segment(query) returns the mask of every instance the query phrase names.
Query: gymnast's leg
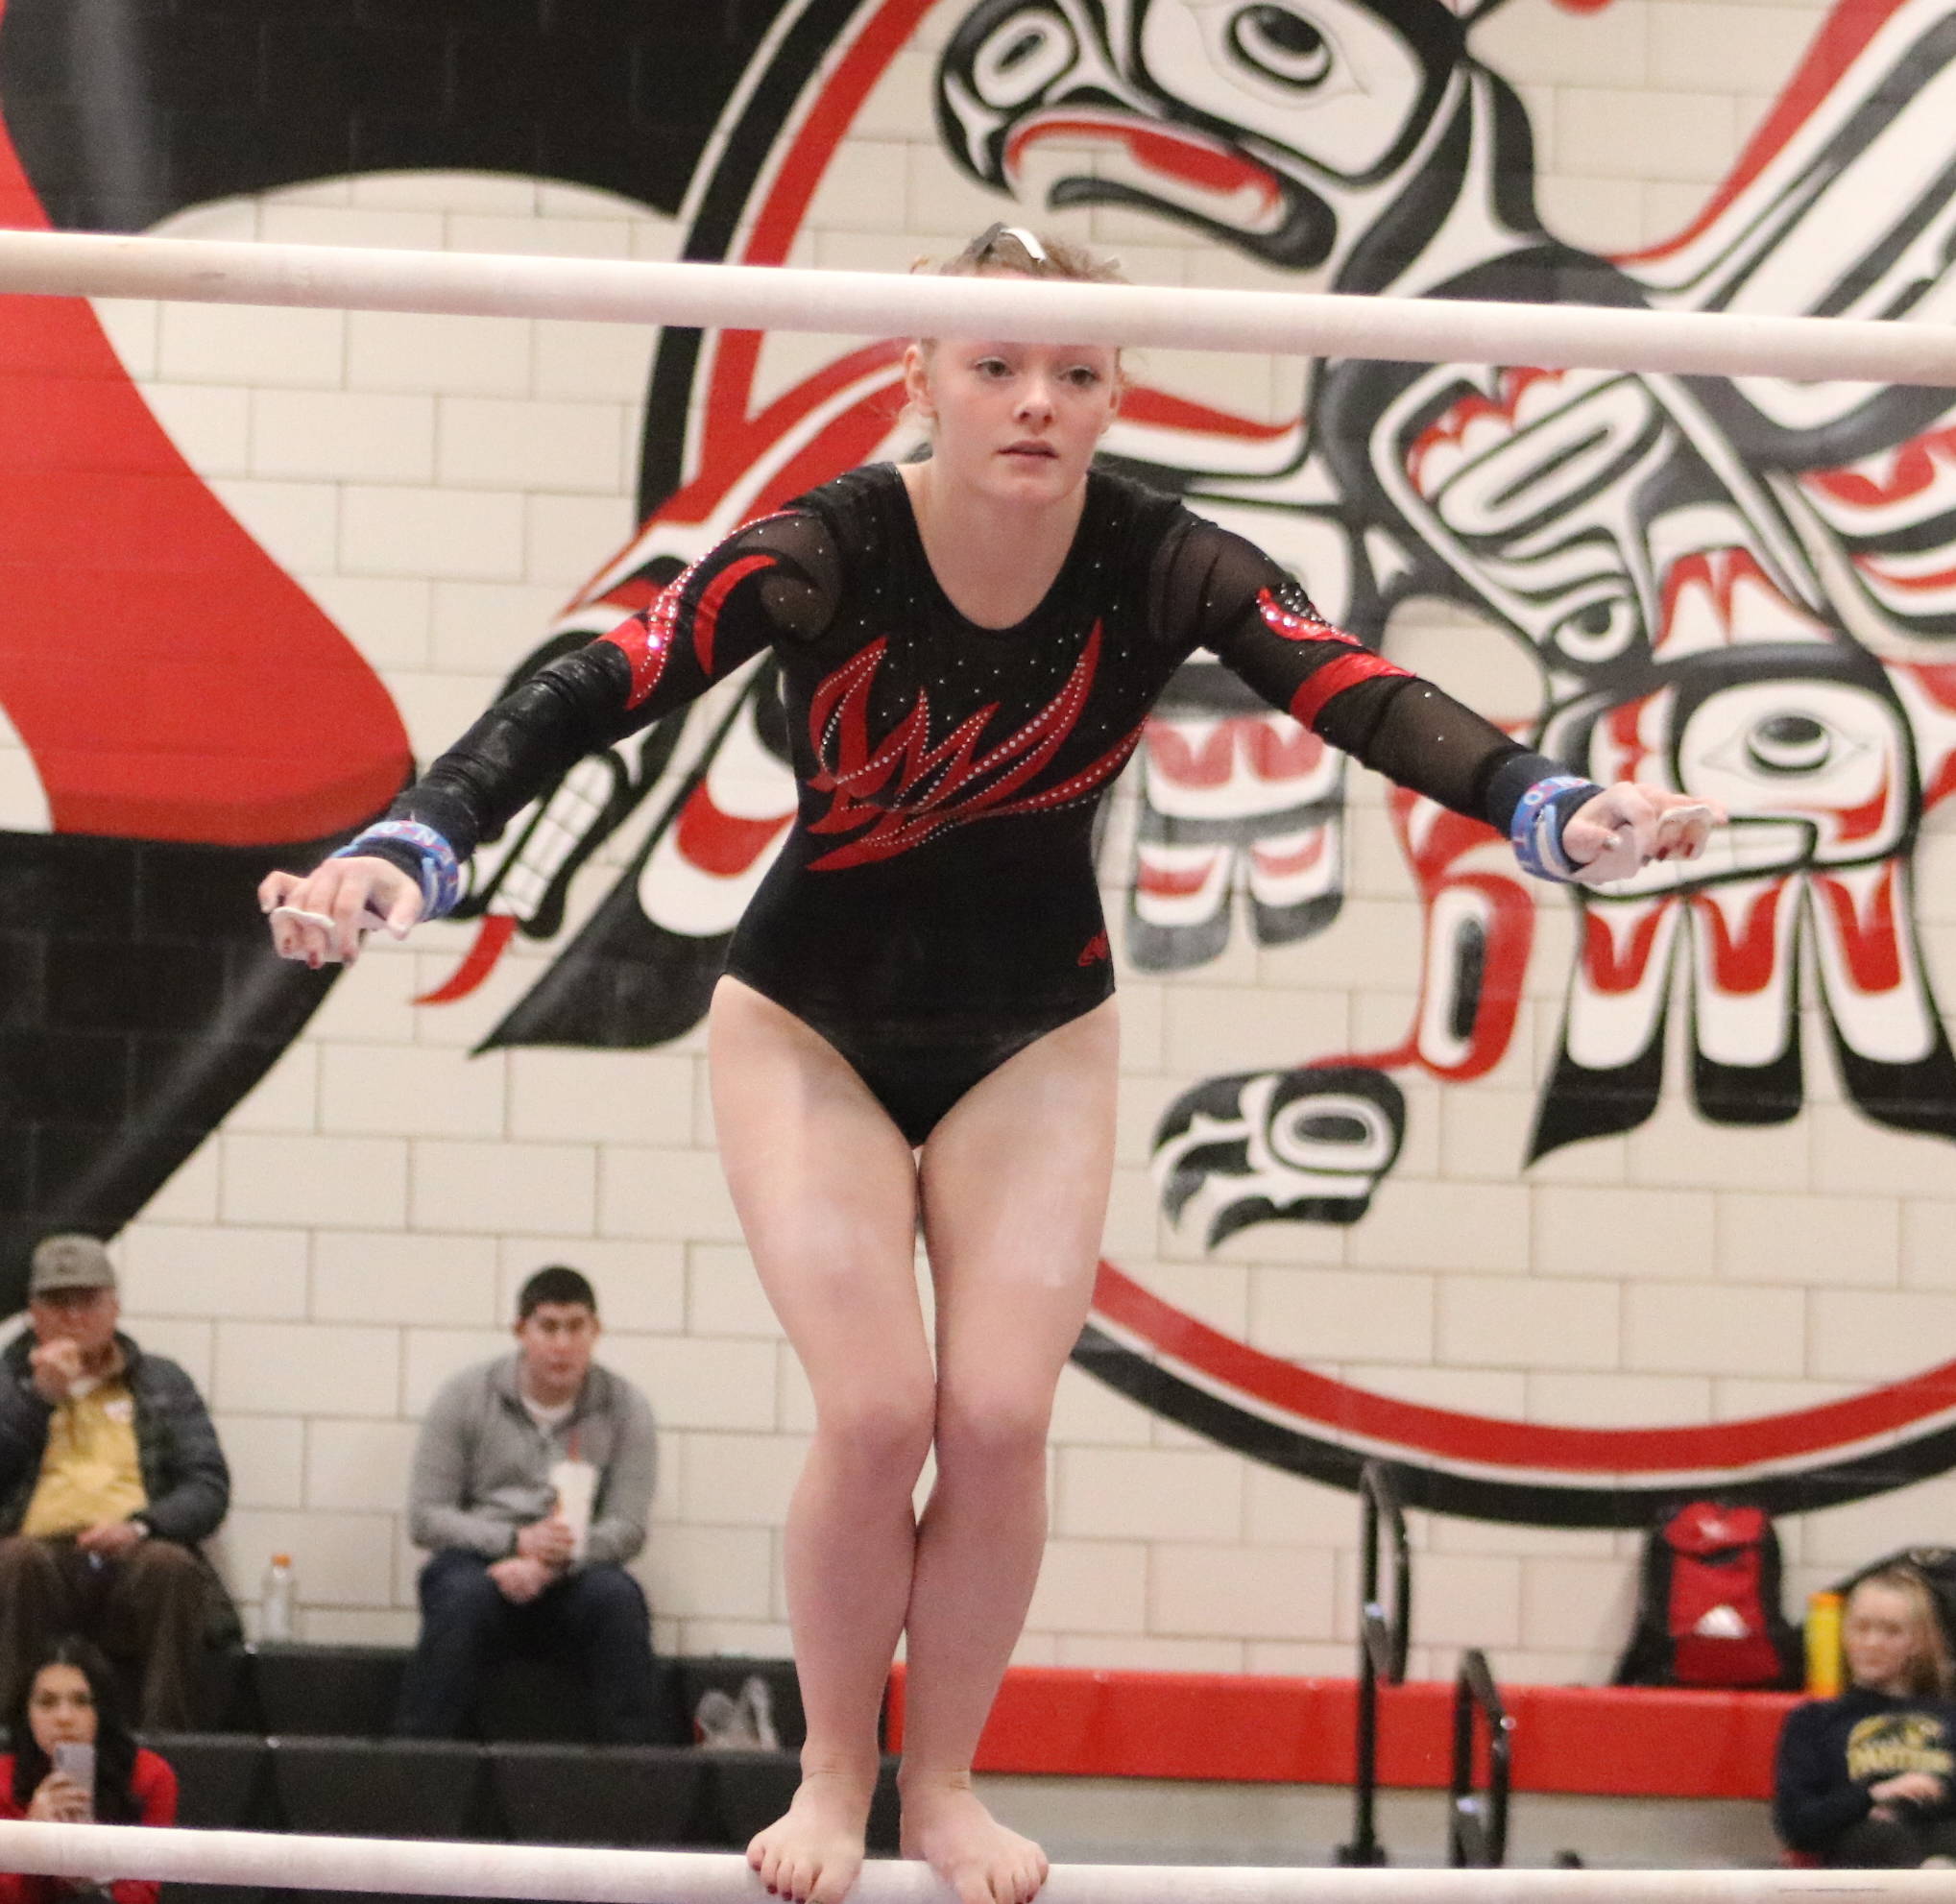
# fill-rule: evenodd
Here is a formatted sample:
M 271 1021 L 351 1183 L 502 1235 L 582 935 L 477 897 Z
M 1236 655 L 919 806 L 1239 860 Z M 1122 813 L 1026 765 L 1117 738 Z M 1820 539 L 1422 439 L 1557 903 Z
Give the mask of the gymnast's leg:
M 811 1383 L 817 1431 L 788 1513 L 785 1556 L 789 1613 L 808 1725 L 802 1783 L 788 1815 L 754 1839 L 748 1858 L 772 1891 L 785 1896 L 836 1904 L 857 1876 L 878 1768 L 877 1718 L 909 1596 L 916 1530 L 911 1493 L 931 1442 L 934 1377 L 915 1277 L 916 1171 L 910 1147 L 854 1071 L 822 1037 L 739 980 L 721 979 L 709 1022 L 713 1105 L 723 1167 L 762 1284 Z
M 1112 1169 L 1119 1035 L 1113 1000 L 1038 1039 L 973 1088 L 941 1121 L 923 1149 L 921 1174 L 925 1232 L 937 1300 L 936 1481 L 920 1524 L 906 1631 L 906 1737 L 901 1780 L 905 1852 L 927 1859 L 964 1904 L 1025 1904 L 1043 1884 L 1048 1865 L 1040 1848 L 996 1822 L 972 1791 L 972 1758 L 1035 1587 L 1046 1533 L 1046 1437 L 1056 1384 L 1085 1318 L 1099 1257 Z

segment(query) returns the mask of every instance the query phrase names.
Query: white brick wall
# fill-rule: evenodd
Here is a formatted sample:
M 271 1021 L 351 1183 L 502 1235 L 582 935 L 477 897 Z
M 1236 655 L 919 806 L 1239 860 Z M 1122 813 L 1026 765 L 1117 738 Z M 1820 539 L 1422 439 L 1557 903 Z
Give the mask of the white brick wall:
M 1333 1556 L 1322 1554 L 1163 1543 L 1154 1551 L 1148 1597 L 1148 1618 L 1154 1631 L 1194 1638 L 1298 1639 L 1325 1636 L 1326 1609 L 1332 1599 Z
M 1085 1539 L 1148 1539 L 1165 1548 L 1171 1543 L 1213 1543 L 1236 1539 L 1242 1519 L 1243 1464 L 1220 1451 L 1129 1450 L 1063 1446 L 1059 1451 L 1052 1526 L 1056 1533 Z
M 664 1475 L 644 1573 L 664 1647 L 784 1648 L 779 1530 L 813 1417 L 807 1386 L 756 1284 L 712 1153 L 698 1038 L 660 1052 L 471 1051 L 550 954 L 524 944 L 461 1006 L 411 1002 L 452 972 L 470 935 L 444 928 L 340 982 L 299 1042 L 120 1241 L 131 1327 L 206 1386 L 234 1463 L 237 1501 L 219 1553 L 245 1600 L 275 1546 L 297 1555 L 307 1634 L 382 1640 L 411 1633 L 414 1572 L 399 1499 L 417 1420 L 448 1373 L 504 1349 L 516 1288 L 543 1261 L 576 1263 L 599 1282 L 608 1362 L 644 1385 L 662 1423 Z M 1104 1248 L 1160 1298 L 1268 1354 L 1424 1407 L 1545 1423 L 1641 1428 L 1805 1409 L 1948 1359 L 1956 1331 L 1956 1212 L 1947 1145 L 1880 1129 L 1834 1101 L 1776 1129 L 1711 1126 L 1683 1103 L 1674 1050 L 1662 1108 L 1641 1130 L 1521 1162 L 1558 1025 L 1574 913 L 1546 901 L 1513 1045 L 1489 1078 L 1444 1087 L 1402 1072 L 1411 1116 L 1401 1164 L 1357 1227 L 1259 1225 L 1213 1251 L 1159 1221 L 1147 1145 L 1162 1109 L 1199 1076 L 1398 1042 L 1420 985 L 1417 904 L 1373 785 L 1361 782 L 1352 831 L 1353 899 L 1325 938 L 1260 953 L 1243 941 L 1199 973 L 1124 979 L 1121 1159 Z M 650 329 L 595 324 L 117 303 L 102 317 L 162 423 L 254 536 L 289 567 L 381 674 L 423 754 L 460 729 L 631 525 Z M 1053 1412 L 1052 1542 L 1019 1658 L 1083 1666 L 1345 1673 L 1355 1623 L 1357 1512 L 1350 1495 L 1221 1453 L 1073 1370 Z M 1816 4 L 1628 0 L 1581 15 L 1545 0 L 1510 0 L 1473 31 L 1474 54 L 1520 89 L 1533 124 L 1543 216 L 1570 242 L 1619 251 L 1668 236 L 1694 216 L 1825 15 Z M 1616 1656 L 1630 1619 L 1633 1538 L 1420 1517 L 1416 1665 L 1445 1672 L 1458 1646 L 1491 1646 L 1503 1671 L 1596 1679 Z M 501 178 L 403 174 L 322 183 L 184 214 L 182 232 L 610 256 L 672 256 L 675 226 L 603 195 Z M 898 59 L 817 194 L 796 258 L 846 269 L 903 269 L 920 249 L 944 253 L 1005 208 L 946 165 L 922 106 L 951 6 Z M 1946 1532 L 1956 1483 L 1942 1480 L 1785 1524 L 1791 1598 L 1906 1537 Z M 1296 280 L 1125 210 L 1052 213 L 1052 229 L 1117 245 L 1141 281 L 1277 286 Z M 1295 365 L 1155 351 L 1141 372 L 1180 394 L 1271 418 L 1296 410 Z M 1932 832 L 1920 859 L 1920 898 L 1943 998 L 1956 994 L 1956 850 Z M 1444 676 L 1472 632 L 1427 612 L 1404 644 Z M 765 397 L 830 356 L 830 341 L 791 338 L 769 349 Z M 891 181 L 902 185 L 908 229 L 883 224 Z M 1463 692 L 1511 676 L 1476 664 Z

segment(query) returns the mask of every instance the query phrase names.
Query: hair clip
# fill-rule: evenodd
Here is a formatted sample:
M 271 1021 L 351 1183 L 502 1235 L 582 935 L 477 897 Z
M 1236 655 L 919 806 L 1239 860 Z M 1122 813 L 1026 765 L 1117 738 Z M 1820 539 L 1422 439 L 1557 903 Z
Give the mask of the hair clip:
M 997 246 L 1002 239 L 1010 238 L 1024 251 L 1029 260 L 1036 265 L 1050 264 L 1050 256 L 1036 235 L 1026 229 L 996 222 L 967 248 L 966 255 L 974 260 L 980 260 Z

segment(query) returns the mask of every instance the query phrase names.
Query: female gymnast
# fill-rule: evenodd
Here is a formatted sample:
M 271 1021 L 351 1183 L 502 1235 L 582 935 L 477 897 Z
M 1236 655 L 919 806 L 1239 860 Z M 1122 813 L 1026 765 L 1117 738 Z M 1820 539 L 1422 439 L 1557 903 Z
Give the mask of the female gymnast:
M 857 1876 L 877 1766 L 877 1714 L 900 1635 L 908 1656 L 902 1846 L 933 1866 L 963 1904 L 1026 1904 L 1047 1874 L 1042 1851 L 993 1820 L 973 1792 L 971 1760 L 1036 1583 L 1046 1528 L 1045 1438 L 1057 1381 L 1086 1316 L 1112 1173 L 1117 1073 L 1114 981 L 1091 850 L 1094 808 L 1137 743 L 1149 706 L 1192 649 L 1207 645 L 1264 696 L 1372 767 L 1512 836 L 1526 864 L 1549 877 L 1622 878 L 1654 854 L 1698 853 L 1713 815 L 1672 793 L 1587 784 L 1322 621 L 1290 574 L 1244 541 L 1091 462 L 1123 388 L 1114 349 L 942 338 L 915 343 L 905 360 L 908 402 L 932 438 L 928 461 L 857 469 L 737 531 L 617 630 L 553 663 L 495 705 L 375 826 L 305 878 L 273 873 L 259 891 L 281 954 L 351 963 L 367 928 L 403 932 L 454 904 L 460 861 L 578 757 L 672 711 L 765 647 L 779 658 L 799 792 L 797 823 L 739 925 L 709 1015 L 712 1095 L 722 1162 L 760 1276 L 812 1385 L 818 1425 L 785 1530 L 788 1603 L 809 1726 L 800 1789 L 787 1815 L 754 1840 L 748 1857 L 771 1892 L 836 1904 Z M 1112 273 L 1072 248 L 996 226 L 945 271 L 1099 279 Z M 927 1334 L 912 1265 L 920 1220 L 935 1292 L 934 1342 Z M 919 1519 L 912 1485 L 934 1450 L 936 1481 Z

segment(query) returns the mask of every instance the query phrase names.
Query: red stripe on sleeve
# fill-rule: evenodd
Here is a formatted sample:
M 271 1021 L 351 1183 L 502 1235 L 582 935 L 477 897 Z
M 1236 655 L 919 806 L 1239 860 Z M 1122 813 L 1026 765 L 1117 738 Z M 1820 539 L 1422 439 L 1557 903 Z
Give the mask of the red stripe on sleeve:
M 1318 668 L 1299 686 L 1290 704 L 1290 711 L 1297 721 L 1309 727 L 1332 698 L 1363 680 L 1379 677 L 1411 678 L 1409 671 L 1367 650 L 1345 654 Z
M 712 647 L 718 614 L 731 590 L 751 572 L 775 566 L 775 557 L 762 552 L 739 558 L 714 576 L 701 595 L 692 615 L 692 629 L 695 653 L 702 670 L 710 676 L 712 670 Z

